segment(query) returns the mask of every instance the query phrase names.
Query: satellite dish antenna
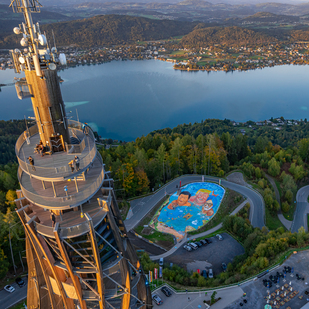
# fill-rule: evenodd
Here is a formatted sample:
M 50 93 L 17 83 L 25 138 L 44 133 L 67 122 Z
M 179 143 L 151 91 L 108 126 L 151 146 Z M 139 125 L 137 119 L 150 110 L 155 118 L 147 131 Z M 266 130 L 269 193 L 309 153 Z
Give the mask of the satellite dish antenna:
M 21 46 L 26 47 L 28 44 L 27 40 L 24 38 L 22 38 L 20 42 Z
M 14 33 L 18 35 L 19 33 L 20 35 L 21 31 L 19 27 L 14 27 L 13 30 Z
M 67 64 L 66 57 L 64 53 L 60 53 L 59 56 L 59 60 L 61 65 L 66 65 Z
M 42 45 L 43 46 L 47 44 L 47 41 L 45 35 L 41 34 L 38 36 L 38 40 L 41 46 Z
M 25 61 L 24 57 L 21 56 L 18 58 L 20 63 L 23 64 L 25 63 Z
M 49 64 L 49 69 L 53 71 L 56 70 L 56 64 L 52 63 Z

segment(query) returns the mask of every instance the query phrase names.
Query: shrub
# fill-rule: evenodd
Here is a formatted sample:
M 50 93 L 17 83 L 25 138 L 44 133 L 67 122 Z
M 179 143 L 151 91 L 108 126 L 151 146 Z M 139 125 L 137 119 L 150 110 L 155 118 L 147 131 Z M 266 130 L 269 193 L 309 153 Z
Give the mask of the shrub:
M 287 202 L 283 202 L 282 205 L 282 210 L 285 214 L 286 213 L 290 210 L 290 204 Z
M 293 198 L 293 194 L 291 190 L 287 190 L 285 194 L 285 198 L 289 204 L 290 203 L 291 203 Z

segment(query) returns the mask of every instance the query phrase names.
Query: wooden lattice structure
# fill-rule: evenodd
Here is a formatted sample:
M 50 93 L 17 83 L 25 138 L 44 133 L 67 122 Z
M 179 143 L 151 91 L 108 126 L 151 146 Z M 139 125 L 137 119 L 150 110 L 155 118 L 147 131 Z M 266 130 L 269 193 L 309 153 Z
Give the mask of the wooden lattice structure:
M 25 131 L 17 140 L 15 150 L 19 165 L 18 176 L 21 189 L 17 191 L 16 210 L 25 230 L 27 259 L 29 276 L 28 283 L 27 306 L 31 309 L 38 308 L 47 309 L 78 308 L 82 309 L 91 308 L 151 308 L 151 294 L 135 251 L 129 241 L 126 230 L 119 211 L 113 187 L 113 180 L 105 169 L 101 156 L 97 151 L 93 133 L 88 127 L 85 131 L 81 123 L 67 120 L 56 68 L 59 61 L 56 48 L 39 50 L 39 44 L 44 45 L 46 40 L 39 30 L 39 26 L 32 23 L 31 12 L 38 12 L 40 5 L 36 0 L 13 0 L 11 4 L 16 12 L 23 12 L 25 19 L 25 25 L 13 29 L 16 34 L 23 32 L 22 47 L 28 46 L 22 52 L 17 49 L 11 52 L 16 72 L 25 71 L 25 80 L 15 87 L 20 98 L 31 97 L 36 123 Z

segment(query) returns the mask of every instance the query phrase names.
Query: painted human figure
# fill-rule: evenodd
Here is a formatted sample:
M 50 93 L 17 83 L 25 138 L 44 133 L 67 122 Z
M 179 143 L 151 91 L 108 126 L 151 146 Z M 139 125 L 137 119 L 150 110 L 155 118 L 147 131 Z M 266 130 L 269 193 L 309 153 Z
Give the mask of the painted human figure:
M 177 200 L 172 201 L 168 206 L 167 208 L 171 210 L 172 210 L 179 206 L 191 206 L 191 202 L 190 204 L 189 199 L 191 196 L 191 195 L 188 191 L 184 191 L 180 193 Z
M 192 201 L 195 205 L 200 206 L 204 205 L 206 202 L 208 198 L 211 191 L 205 189 L 201 189 L 197 191 L 196 195 L 191 197 L 190 200 L 191 203 Z
M 202 213 L 205 214 L 207 215 L 205 216 L 212 216 L 214 214 L 213 205 L 213 201 L 212 199 L 208 199 L 204 205 L 203 205 L 202 209 Z

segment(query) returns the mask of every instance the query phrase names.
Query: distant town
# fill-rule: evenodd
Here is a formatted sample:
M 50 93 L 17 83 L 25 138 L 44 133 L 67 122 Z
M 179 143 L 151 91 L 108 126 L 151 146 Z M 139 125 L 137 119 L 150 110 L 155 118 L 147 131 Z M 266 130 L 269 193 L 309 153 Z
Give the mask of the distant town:
M 61 48 L 61 51 L 67 55 L 67 67 L 86 65 L 98 64 L 111 61 L 158 59 L 175 63 L 174 69 L 193 71 L 201 70 L 208 71 L 224 71 L 247 70 L 291 64 L 296 65 L 304 65 L 309 63 L 309 42 L 299 42 L 291 44 L 276 43 L 272 44 L 265 44 L 260 46 L 252 47 L 243 46 L 237 47 L 228 47 L 217 44 L 209 47 L 196 49 L 179 48 L 171 41 L 157 41 L 153 42 L 145 42 L 132 46 L 96 47 L 85 49 L 79 47 L 71 46 Z M 12 68 L 12 62 L 7 49 L 0 51 L 0 69 Z

